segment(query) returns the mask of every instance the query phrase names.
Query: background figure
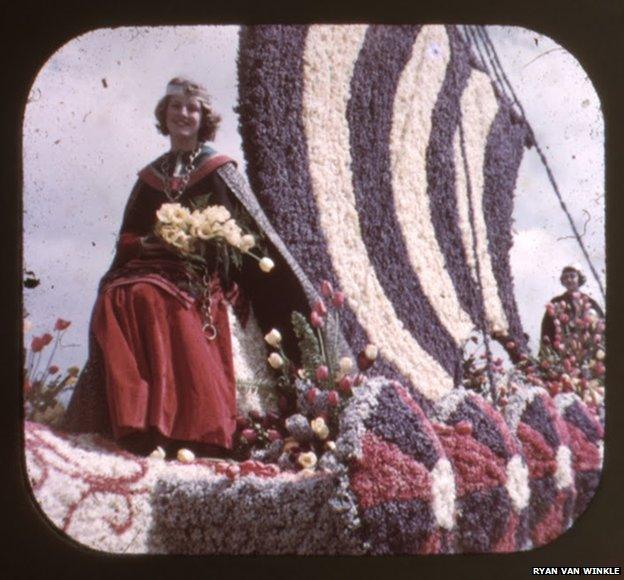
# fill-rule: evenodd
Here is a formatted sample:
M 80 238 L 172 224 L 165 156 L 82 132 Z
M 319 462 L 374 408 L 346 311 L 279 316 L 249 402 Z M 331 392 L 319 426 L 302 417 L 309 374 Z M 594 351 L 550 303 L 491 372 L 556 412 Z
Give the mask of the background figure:
M 578 290 L 586 281 L 586 277 L 577 265 L 569 265 L 563 268 L 560 278 L 561 284 L 567 289 L 563 294 L 553 297 L 546 308 L 541 327 L 541 350 L 548 346 L 556 345 L 558 336 L 581 329 L 575 329 L 576 321 L 584 316 L 594 319 L 595 318 L 604 319 L 603 311 L 596 301 L 586 294 Z M 559 316 L 555 315 L 556 304 L 566 310 Z

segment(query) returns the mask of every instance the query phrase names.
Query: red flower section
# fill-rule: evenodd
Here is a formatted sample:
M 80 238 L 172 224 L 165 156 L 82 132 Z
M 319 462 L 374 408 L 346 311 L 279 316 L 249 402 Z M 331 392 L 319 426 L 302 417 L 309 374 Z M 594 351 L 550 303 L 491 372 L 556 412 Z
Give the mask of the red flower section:
M 493 453 L 491 449 L 475 440 L 472 436 L 472 430 L 467 422 L 461 422 L 453 427 L 435 424 L 434 427 L 449 460 L 454 467 L 458 497 L 478 491 L 484 491 L 499 486 L 505 485 L 507 477 L 505 461 Z
M 531 479 L 539 479 L 548 476 L 553 476 L 557 468 L 555 451 L 546 441 L 540 433 L 522 422 L 520 422 L 517 429 L 517 435 L 521 443 L 528 466 Z
M 600 469 L 600 457 L 598 448 L 588 440 L 580 429 L 568 422 L 567 427 L 570 434 L 570 446 L 573 457 L 573 468 L 575 472 L 580 472 Z
M 364 436 L 362 442 L 363 456 L 358 469 L 351 478 L 351 484 L 357 496 L 360 507 L 364 509 L 389 501 L 417 499 L 427 501 L 431 500 L 431 484 L 429 472 L 424 466 L 413 458 L 403 453 L 396 445 L 383 441 L 368 431 Z
M 67 321 L 63 319 L 60 318 L 56 321 L 54 329 L 58 331 L 62 331 L 66 329 L 71 325 L 71 321 Z

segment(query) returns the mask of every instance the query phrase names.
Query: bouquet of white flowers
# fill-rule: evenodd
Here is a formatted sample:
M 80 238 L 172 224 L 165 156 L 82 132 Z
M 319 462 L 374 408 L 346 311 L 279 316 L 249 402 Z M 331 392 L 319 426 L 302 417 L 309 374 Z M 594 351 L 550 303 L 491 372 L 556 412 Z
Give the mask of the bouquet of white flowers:
M 208 244 L 216 244 L 228 249 L 234 250 L 234 254 L 247 254 L 257 260 L 262 271 L 269 272 L 274 268 L 274 262 L 269 257 L 259 257 L 250 251 L 256 246 L 256 241 L 253 235 L 243 230 L 225 207 L 218 205 L 208 206 L 203 209 L 190 210 L 178 203 L 167 203 L 162 205 L 156 213 L 157 221 L 155 228 L 155 234 L 167 244 L 172 247 L 190 261 L 204 263 Z

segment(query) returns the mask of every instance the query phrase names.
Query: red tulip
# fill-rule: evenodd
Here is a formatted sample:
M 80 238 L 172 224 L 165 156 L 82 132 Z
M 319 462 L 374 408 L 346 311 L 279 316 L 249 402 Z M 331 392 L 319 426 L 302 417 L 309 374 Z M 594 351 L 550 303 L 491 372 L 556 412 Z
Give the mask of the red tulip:
M 273 429 L 269 429 L 267 432 L 267 436 L 270 442 L 272 442 L 278 440 L 282 438 L 280 433 L 277 430 Z
M 342 377 L 338 383 L 338 387 L 341 392 L 346 395 L 350 394 L 353 381 L 353 380 L 349 375 Z
M 328 392 L 327 401 L 330 406 L 334 407 L 338 405 L 340 398 L 338 392 L 334 390 L 332 390 Z
M 317 368 L 315 372 L 315 376 L 318 381 L 326 381 L 329 377 L 329 370 L 327 366 L 323 365 L 322 365 L 318 367 Z
M 31 342 L 31 350 L 34 352 L 40 352 L 44 347 L 45 346 L 41 338 L 42 337 L 33 337 L 32 341 Z
M 58 331 L 60 331 L 64 330 L 70 326 L 71 322 L 72 321 L 67 321 L 60 318 L 56 321 L 54 329 Z
M 593 371 L 594 369 L 594 374 L 597 376 L 603 376 L 605 373 L 605 366 L 601 362 L 597 362 L 594 366 Z
M 319 390 L 313 387 L 307 391 L 305 396 L 307 401 L 310 405 L 314 404 L 315 401 Z
M 343 292 L 341 291 L 336 291 L 333 296 L 332 303 L 334 307 L 339 308 L 343 305 L 345 300 L 345 296 Z
M 327 315 L 327 309 L 322 299 L 319 298 L 315 303 L 313 307 L 313 310 L 318 313 L 321 317 L 323 317 Z
M 245 439 L 247 443 L 252 444 L 256 441 L 257 437 L 257 434 L 255 430 L 249 428 L 242 430 L 241 436 Z
M 310 319 L 311 325 L 315 328 L 319 328 L 323 326 L 324 322 L 324 320 L 322 316 L 320 316 L 316 310 L 311 311 Z
M 333 295 L 333 290 L 332 286 L 330 282 L 326 280 L 323 280 L 321 284 L 321 294 L 325 297 L 330 299 Z

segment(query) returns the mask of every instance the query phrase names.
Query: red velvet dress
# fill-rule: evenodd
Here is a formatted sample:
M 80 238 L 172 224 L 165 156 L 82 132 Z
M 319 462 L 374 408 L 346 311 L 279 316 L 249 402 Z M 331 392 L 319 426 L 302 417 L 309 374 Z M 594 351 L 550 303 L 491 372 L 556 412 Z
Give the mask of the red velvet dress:
M 212 319 L 217 331 L 216 339 L 210 341 L 204 333 L 201 309 L 202 297 L 193 294 L 182 260 L 174 254 L 145 255 L 140 239 L 153 231 L 156 211 L 162 203 L 170 202 L 163 190 L 163 181 L 158 160 L 142 171 L 126 209 L 116 256 L 110 271 L 103 279 L 92 319 L 92 332 L 102 353 L 106 394 L 113 435 L 117 440 L 131 434 L 153 430 L 168 439 L 231 447 L 236 415 L 235 379 L 226 298 L 219 275 L 213 270 L 210 285 Z M 216 184 L 213 170 L 230 160 L 209 150 L 201 154 L 183 195 L 176 201 L 187 206 L 210 193 L 209 204 L 231 205 L 232 201 Z

